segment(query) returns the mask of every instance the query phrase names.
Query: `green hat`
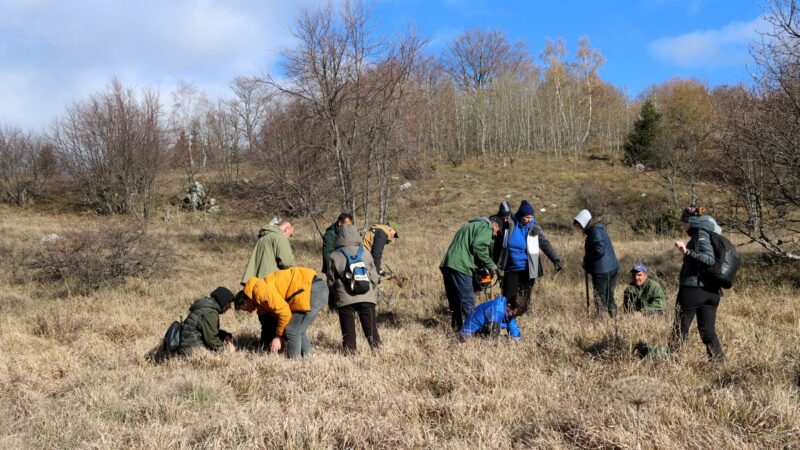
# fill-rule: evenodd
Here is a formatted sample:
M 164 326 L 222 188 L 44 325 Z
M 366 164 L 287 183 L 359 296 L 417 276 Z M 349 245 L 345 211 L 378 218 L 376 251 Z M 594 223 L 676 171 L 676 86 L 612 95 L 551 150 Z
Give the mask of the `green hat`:
M 398 239 L 399 239 L 399 228 L 397 223 L 393 221 L 388 221 L 385 223 L 395 230 L 395 238 Z

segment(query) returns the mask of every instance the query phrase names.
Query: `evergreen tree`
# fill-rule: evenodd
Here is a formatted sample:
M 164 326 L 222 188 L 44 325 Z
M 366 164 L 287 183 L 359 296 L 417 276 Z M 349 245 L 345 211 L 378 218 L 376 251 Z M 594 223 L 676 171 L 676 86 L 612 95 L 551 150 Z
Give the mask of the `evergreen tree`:
M 632 165 L 639 163 L 650 165 L 655 161 L 654 146 L 658 131 L 661 115 L 656 109 L 652 101 L 648 99 L 644 103 L 641 108 L 640 117 L 634 124 L 634 128 L 628 136 L 624 145 L 625 159 L 625 164 Z

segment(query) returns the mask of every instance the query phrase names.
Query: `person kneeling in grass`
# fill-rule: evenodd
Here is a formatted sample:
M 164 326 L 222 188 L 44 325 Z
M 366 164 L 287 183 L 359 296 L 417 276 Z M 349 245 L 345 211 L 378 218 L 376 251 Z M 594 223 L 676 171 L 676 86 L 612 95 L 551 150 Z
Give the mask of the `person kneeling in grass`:
M 502 296 L 479 305 L 467 318 L 459 334 L 459 340 L 463 341 L 476 334 L 480 336 L 491 337 L 498 337 L 502 330 L 507 330 L 508 335 L 517 342 L 522 336 L 516 318 L 526 313 L 528 308 L 529 300 L 523 293 L 511 299 Z
M 229 310 L 234 297 L 231 291 L 223 287 L 217 287 L 209 296 L 196 300 L 190 307 L 189 314 L 182 324 L 181 337 L 181 343 L 177 353 L 184 356 L 192 353 L 199 348 L 205 348 L 212 351 L 220 351 L 228 347 L 235 349 L 232 334 L 220 329 L 219 316 Z

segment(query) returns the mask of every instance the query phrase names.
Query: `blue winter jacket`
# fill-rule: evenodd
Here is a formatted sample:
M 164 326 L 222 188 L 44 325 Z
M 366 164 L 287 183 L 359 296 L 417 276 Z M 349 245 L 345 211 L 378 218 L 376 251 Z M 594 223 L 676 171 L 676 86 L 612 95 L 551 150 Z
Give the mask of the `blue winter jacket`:
M 599 223 L 589 223 L 585 231 L 586 237 L 585 244 L 584 267 L 587 272 L 594 275 L 608 273 L 613 271 L 619 269 L 619 264 L 610 239 L 603 224 Z
M 459 334 L 463 337 L 468 337 L 480 332 L 487 332 L 492 324 L 499 324 L 501 330 L 508 330 L 509 336 L 516 340 L 521 339 L 521 333 L 516 318 L 509 318 L 507 314 L 507 300 L 503 295 L 493 300 L 480 304 L 476 308 L 466 319 Z

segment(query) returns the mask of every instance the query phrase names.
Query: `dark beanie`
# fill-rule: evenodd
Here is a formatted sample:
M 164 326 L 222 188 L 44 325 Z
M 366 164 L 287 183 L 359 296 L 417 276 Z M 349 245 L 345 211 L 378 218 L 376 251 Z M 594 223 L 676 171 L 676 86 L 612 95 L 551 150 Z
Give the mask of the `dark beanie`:
M 517 217 L 523 217 L 529 215 L 533 216 L 534 214 L 534 209 L 532 205 L 526 200 L 522 200 L 518 209 L 517 213 Z
M 211 292 L 210 296 L 216 300 L 220 307 L 224 309 L 234 298 L 234 294 L 228 289 L 224 287 L 218 287 L 213 291 Z
M 697 216 L 701 215 L 699 209 L 693 206 L 689 206 L 689 207 L 684 208 L 681 213 L 680 220 L 681 222 L 688 223 L 691 216 Z
M 499 209 L 497 215 L 500 216 L 508 216 L 512 213 L 510 207 L 506 201 L 502 201 L 499 207 Z

